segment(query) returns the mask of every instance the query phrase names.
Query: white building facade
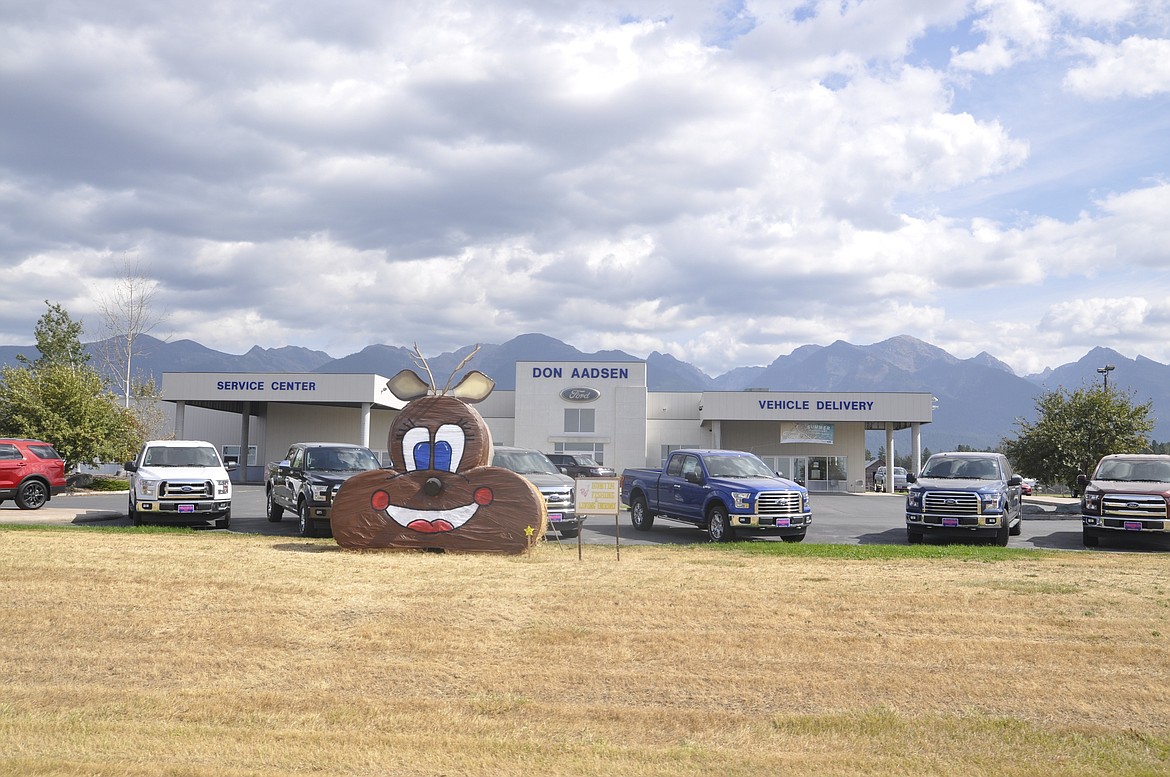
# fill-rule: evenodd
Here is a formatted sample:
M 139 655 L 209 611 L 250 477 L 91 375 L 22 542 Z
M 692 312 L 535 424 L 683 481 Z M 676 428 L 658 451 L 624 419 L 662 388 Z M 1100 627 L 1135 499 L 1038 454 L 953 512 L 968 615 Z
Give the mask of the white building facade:
M 618 470 L 635 466 L 660 466 L 670 451 L 682 447 L 725 448 L 754 452 L 774 469 L 816 491 L 859 491 L 865 489 L 866 431 L 885 430 L 887 451 L 893 453 L 893 432 L 909 428 L 916 470 L 920 462 L 920 425 L 931 422 L 932 396 L 921 392 L 781 392 L 768 391 L 648 392 L 645 362 L 551 362 L 517 361 L 514 391 L 496 391 L 476 407 L 489 426 L 495 443 L 552 452 L 585 453 Z M 386 389 L 386 378 L 376 375 L 193 373 L 165 373 L 161 384 L 165 401 L 174 405 L 175 437 L 209 440 L 231 459 L 248 450 L 247 465 L 237 475 L 242 482 L 261 482 L 265 462 L 279 460 L 294 441 L 332 441 L 365 444 L 388 460 L 386 449 L 389 426 L 403 404 Z

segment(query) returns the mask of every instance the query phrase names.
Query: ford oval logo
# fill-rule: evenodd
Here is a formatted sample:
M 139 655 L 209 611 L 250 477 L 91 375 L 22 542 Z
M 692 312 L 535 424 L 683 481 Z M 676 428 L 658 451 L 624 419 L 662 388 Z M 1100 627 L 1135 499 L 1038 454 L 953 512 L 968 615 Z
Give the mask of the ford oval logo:
M 597 400 L 600 396 L 600 391 L 596 389 L 588 387 L 573 387 L 564 389 L 560 393 L 561 398 L 567 401 L 576 402 L 591 402 Z
M 184 493 L 191 493 L 193 490 L 192 486 L 188 485 L 184 485 L 181 490 Z

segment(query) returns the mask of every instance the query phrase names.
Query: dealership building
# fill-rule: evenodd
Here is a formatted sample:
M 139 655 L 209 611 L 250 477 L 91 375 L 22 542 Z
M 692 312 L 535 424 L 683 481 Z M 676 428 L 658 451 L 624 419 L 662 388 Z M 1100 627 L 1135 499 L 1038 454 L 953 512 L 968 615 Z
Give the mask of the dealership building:
M 683 392 L 648 392 L 645 362 L 516 362 L 515 390 L 498 390 L 474 406 L 487 422 L 495 443 L 552 452 L 585 453 L 614 468 L 661 465 L 670 451 L 682 447 L 723 448 L 754 452 L 772 468 L 816 491 L 864 491 L 867 431 L 884 431 L 886 452 L 894 451 L 894 432 L 909 428 L 915 469 L 920 465 L 920 427 L 932 420 L 932 395 L 921 392 L 786 392 L 762 390 Z M 387 377 L 374 374 L 165 372 L 162 381 L 163 400 L 173 409 L 174 437 L 212 441 L 227 459 L 239 461 L 244 450 L 247 464 L 233 475 L 243 483 L 262 483 L 265 463 L 281 459 L 292 443 L 309 440 L 366 444 L 388 462 L 387 442 L 390 425 L 404 404 L 387 389 Z

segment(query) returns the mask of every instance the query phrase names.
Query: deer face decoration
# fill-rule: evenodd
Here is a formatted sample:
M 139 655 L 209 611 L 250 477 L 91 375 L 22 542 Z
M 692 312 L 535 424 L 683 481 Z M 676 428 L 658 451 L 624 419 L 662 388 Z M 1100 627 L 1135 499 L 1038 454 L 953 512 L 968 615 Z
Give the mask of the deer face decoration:
M 494 381 L 478 371 L 469 372 L 449 394 L 432 395 L 430 387 L 411 370 L 404 370 L 389 381 L 388 386 L 397 398 L 410 400 L 389 428 L 388 444 L 392 468 L 363 473 L 347 480 L 335 496 L 331 520 L 335 540 L 343 547 L 357 549 L 390 548 L 471 552 L 520 553 L 542 540 L 547 526 L 547 510 L 542 494 L 528 481 L 507 469 L 488 466 L 492 448 L 489 426 L 469 403 L 482 401 L 494 389 Z

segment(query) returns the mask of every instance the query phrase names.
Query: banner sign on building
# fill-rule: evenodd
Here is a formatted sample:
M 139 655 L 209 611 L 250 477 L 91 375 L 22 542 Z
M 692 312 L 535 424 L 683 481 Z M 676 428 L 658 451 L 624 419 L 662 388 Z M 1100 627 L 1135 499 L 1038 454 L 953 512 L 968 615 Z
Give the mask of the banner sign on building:
M 789 443 L 834 444 L 835 424 L 822 422 L 781 422 L 780 443 Z

